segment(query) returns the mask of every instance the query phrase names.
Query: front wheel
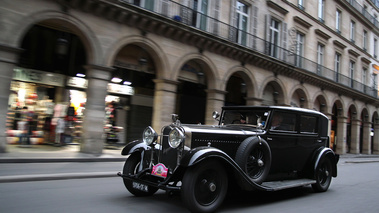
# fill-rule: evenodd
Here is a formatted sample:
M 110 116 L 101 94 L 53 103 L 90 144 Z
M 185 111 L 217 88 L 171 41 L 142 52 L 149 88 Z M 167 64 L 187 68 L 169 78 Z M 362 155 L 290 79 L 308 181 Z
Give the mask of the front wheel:
M 228 180 L 227 175 L 223 166 L 217 161 L 213 160 L 202 162 L 195 166 L 188 169 L 184 176 L 182 180 L 182 188 L 181 193 L 182 199 L 187 208 L 192 212 L 214 212 L 222 203 L 226 195 L 228 186 Z
M 124 184 L 128 191 L 134 195 L 137 196 L 149 196 L 154 194 L 158 189 L 159 188 L 149 186 L 145 186 L 141 187 L 141 186 L 142 185 L 137 182 L 131 181 L 132 180 L 123 179 Z M 140 153 L 134 153 L 129 156 L 124 165 L 123 172 L 123 174 L 132 175 L 136 174 L 138 171 L 140 165 L 141 159 Z M 143 189 L 145 190 L 140 190 Z
M 312 184 L 312 188 L 317 192 L 323 192 L 327 191 L 331 183 L 332 175 L 332 163 L 330 159 L 326 157 L 322 158 L 317 166 L 315 173 L 316 184 Z

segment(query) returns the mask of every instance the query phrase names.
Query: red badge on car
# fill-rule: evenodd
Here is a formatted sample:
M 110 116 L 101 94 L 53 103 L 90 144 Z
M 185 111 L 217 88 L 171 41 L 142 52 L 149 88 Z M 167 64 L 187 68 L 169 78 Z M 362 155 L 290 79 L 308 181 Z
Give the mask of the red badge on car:
M 167 176 L 168 167 L 167 169 L 164 164 L 158 163 L 160 164 L 158 164 L 154 166 L 153 167 L 152 172 L 151 174 L 156 176 L 166 178 Z

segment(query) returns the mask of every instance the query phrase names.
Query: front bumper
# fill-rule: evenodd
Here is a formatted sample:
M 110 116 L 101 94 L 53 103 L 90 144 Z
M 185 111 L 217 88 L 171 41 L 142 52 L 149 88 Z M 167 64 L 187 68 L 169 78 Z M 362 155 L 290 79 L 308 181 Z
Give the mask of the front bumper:
M 179 181 L 173 181 L 169 176 L 165 179 L 164 179 L 151 175 L 151 171 L 150 169 L 146 169 L 134 175 L 129 175 L 123 174 L 120 172 L 117 173 L 117 175 L 123 178 L 123 179 L 153 187 L 168 191 L 180 191 L 181 187 L 177 185 Z

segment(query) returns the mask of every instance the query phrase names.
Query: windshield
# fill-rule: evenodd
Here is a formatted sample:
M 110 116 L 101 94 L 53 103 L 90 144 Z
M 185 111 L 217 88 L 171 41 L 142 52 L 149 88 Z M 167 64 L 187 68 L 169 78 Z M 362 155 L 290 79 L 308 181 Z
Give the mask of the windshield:
M 221 125 L 234 125 L 232 124 L 239 125 L 243 124 L 250 125 L 251 125 L 264 128 L 267 122 L 267 119 L 269 115 L 269 110 L 264 110 L 253 109 L 249 110 L 225 110 L 223 113 L 222 119 L 221 121 Z

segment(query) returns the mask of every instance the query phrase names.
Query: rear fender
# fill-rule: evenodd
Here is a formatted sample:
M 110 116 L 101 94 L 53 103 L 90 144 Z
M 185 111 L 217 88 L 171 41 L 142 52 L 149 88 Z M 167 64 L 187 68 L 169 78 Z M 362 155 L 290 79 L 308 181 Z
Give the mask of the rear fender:
M 267 187 L 258 184 L 250 180 L 247 174 L 239 167 L 237 163 L 224 152 L 216 148 L 212 147 L 198 147 L 193 149 L 184 155 L 180 163 L 180 167 L 189 167 L 194 166 L 206 160 L 211 159 L 216 159 L 222 163 L 227 170 L 229 174 L 233 174 L 237 181 L 240 186 L 244 186 L 246 190 L 253 190 L 255 189 L 267 191 L 271 191 L 271 189 Z
M 332 149 L 328 148 L 322 148 L 318 153 L 315 158 L 314 162 L 313 173 L 315 174 L 317 167 L 321 159 L 325 158 L 325 157 L 330 159 L 332 163 L 333 170 L 332 175 L 333 177 L 337 177 L 337 164 L 339 159 L 339 155 L 336 155 Z

